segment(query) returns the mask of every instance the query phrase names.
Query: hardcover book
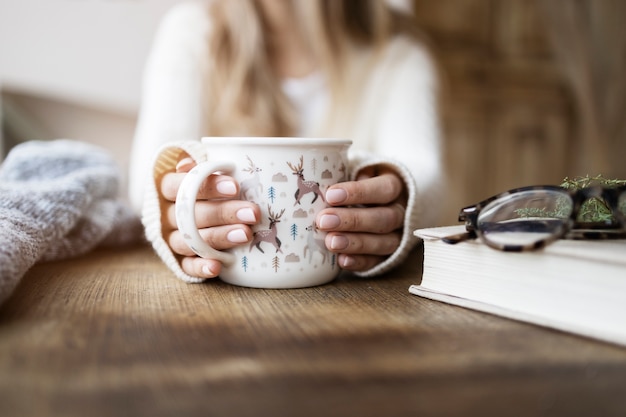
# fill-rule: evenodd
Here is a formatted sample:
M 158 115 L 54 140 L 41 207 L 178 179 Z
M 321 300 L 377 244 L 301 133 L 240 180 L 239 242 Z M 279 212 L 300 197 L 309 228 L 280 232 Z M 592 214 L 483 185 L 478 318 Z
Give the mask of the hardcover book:
M 417 230 L 414 234 L 424 240 L 424 263 L 421 283 L 410 287 L 409 291 L 413 294 L 431 299 L 614 343 L 626 346 L 626 240 L 559 240 L 540 250 L 525 252 L 505 252 L 489 248 L 478 240 L 471 240 L 452 245 L 441 241 L 442 237 L 464 232 L 466 227 L 461 225 Z

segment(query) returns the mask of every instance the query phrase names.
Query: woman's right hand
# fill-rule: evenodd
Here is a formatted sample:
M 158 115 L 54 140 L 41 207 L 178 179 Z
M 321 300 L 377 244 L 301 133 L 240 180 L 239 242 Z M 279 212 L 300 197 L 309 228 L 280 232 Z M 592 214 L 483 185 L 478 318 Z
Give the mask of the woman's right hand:
M 196 224 L 203 239 L 212 247 L 218 250 L 222 250 L 250 242 L 252 235 L 251 226 L 257 223 L 260 218 L 260 208 L 254 203 L 236 199 L 239 194 L 239 185 L 232 177 L 225 175 L 211 175 L 204 183 L 199 192 L 195 207 Z M 176 172 L 166 174 L 163 178 L 160 185 L 160 192 L 168 203 L 162 213 L 162 222 L 164 238 L 174 254 L 179 255 L 181 266 L 184 272 L 191 276 L 202 278 L 210 278 L 217 277 L 221 270 L 221 263 L 214 259 L 205 259 L 198 256 L 186 245 L 180 232 L 177 227 L 175 213 L 175 202 L 177 193 L 183 178 L 195 166 L 195 162 L 190 158 L 184 158 L 177 164 Z

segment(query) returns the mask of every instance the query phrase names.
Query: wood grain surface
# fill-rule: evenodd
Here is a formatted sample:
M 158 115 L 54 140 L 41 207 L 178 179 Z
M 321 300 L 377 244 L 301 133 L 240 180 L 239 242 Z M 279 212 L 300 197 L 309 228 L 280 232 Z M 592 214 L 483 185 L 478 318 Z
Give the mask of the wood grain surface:
M 294 290 L 265 290 L 234 287 L 216 280 L 202 284 L 186 284 L 174 278 L 147 246 L 122 251 L 100 250 L 79 259 L 38 265 L 29 272 L 11 298 L 0 309 L 0 416 L 15 416 L 309 416 L 524 415 L 577 416 L 626 415 L 626 349 L 423 299 L 408 294 L 408 285 L 420 282 L 422 251 L 415 251 L 404 267 L 384 277 L 365 279 L 347 275 L 326 286 Z

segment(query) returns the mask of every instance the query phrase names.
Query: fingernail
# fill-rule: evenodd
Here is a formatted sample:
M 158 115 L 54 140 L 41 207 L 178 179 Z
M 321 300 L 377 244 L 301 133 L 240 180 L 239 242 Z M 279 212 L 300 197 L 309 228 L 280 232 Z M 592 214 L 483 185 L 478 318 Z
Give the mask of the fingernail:
M 341 255 L 338 260 L 340 267 L 345 268 L 349 268 L 355 265 L 355 261 L 353 257 L 345 255 Z
M 331 239 L 331 249 L 336 250 L 342 250 L 348 247 L 349 243 L 349 241 L 345 236 L 339 235 L 337 236 L 333 236 Z
M 326 192 L 326 199 L 328 203 L 333 204 L 338 204 L 344 202 L 347 198 L 347 194 L 345 190 L 341 189 L 331 189 Z
M 213 272 L 208 264 L 204 264 L 201 269 L 202 273 L 206 276 L 215 276 L 215 273 Z
M 339 217 L 335 215 L 327 214 L 320 217 L 319 227 L 322 229 L 333 229 L 339 226 L 341 221 Z
M 231 181 L 221 181 L 217 183 L 216 188 L 218 192 L 224 195 L 235 195 L 237 191 L 237 189 L 235 183 Z
M 236 213 L 236 217 L 241 221 L 247 223 L 256 223 L 257 220 L 255 216 L 254 211 L 250 208 L 241 208 L 243 209 L 239 209 Z
M 248 241 L 247 235 L 245 233 L 242 229 L 237 229 L 230 231 L 227 235 L 227 240 L 231 242 L 232 243 L 244 243 Z
M 177 164 L 175 169 L 176 169 L 177 172 L 179 172 L 184 169 L 184 168 L 194 164 L 194 160 L 192 158 L 188 157 L 181 159 Z

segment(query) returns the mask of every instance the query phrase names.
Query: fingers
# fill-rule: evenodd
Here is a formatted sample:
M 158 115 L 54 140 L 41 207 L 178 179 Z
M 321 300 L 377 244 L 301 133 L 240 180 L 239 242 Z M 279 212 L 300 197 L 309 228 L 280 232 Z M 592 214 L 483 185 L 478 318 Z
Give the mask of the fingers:
M 400 233 L 390 233 L 382 235 L 378 235 L 363 233 L 328 233 L 325 238 L 325 242 L 328 249 L 336 253 L 355 254 L 389 255 L 395 251 L 400 242 Z
M 198 257 L 186 257 L 181 260 L 181 267 L 185 273 L 191 276 L 202 278 L 214 278 L 218 276 L 221 271 L 222 264 L 216 260 L 206 259 Z
M 320 212 L 316 220 L 317 227 L 321 230 L 326 231 L 344 231 L 363 232 L 381 234 L 390 232 L 402 227 L 405 214 L 405 210 L 403 206 L 399 204 L 394 204 L 387 206 L 383 206 L 364 208 L 327 208 Z
M 339 265 L 342 269 L 355 272 L 368 270 L 374 267 L 383 261 L 386 257 L 381 256 L 363 255 L 355 255 L 339 254 L 337 261 Z
M 253 235 L 251 227 L 242 225 L 229 225 L 200 229 L 199 232 L 203 240 L 211 247 L 217 250 L 222 250 L 227 249 L 249 242 Z M 180 231 L 174 230 L 169 235 L 167 239 L 169 245 L 174 253 L 185 256 L 196 256 L 186 243 Z
M 325 244 L 329 251 L 339 254 L 338 261 L 342 268 L 353 271 L 363 271 L 371 268 L 381 262 L 399 247 L 401 240 L 401 229 L 404 217 L 404 208 L 398 204 L 388 206 L 365 208 L 333 208 L 325 209 L 318 218 L 317 228 L 330 232 L 325 236 Z
M 217 250 L 224 250 L 250 241 L 252 237 L 251 225 L 256 223 L 260 217 L 260 209 L 256 204 L 245 201 L 231 200 L 239 195 L 239 186 L 231 176 L 215 174 L 208 177 L 204 182 L 198 193 L 198 200 L 195 205 L 195 218 L 201 236 L 209 245 Z M 222 267 L 221 263 L 217 260 L 198 257 L 189 247 L 184 240 L 182 234 L 177 229 L 175 210 L 175 200 L 182 181 L 185 175 L 196 165 L 192 158 L 184 158 L 177 163 L 176 172 L 166 174 L 163 178 L 160 185 L 163 197 L 170 202 L 163 210 L 162 222 L 165 230 L 172 230 L 166 238 L 172 252 L 182 257 L 180 266 L 187 275 L 203 278 L 212 278 L 218 276 Z
M 370 269 L 385 259 L 397 249 L 400 243 L 401 237 L 399 232 L 382 235 L 360 233 L 330 233 L 326 235 L 325 242 L 326 246 L 331 252 L 338 253 L 338 264 L 344 269 L 352 271 L 364 271 Z
M 198 193 L 198 199 L 234 198 L 239 194 L 239 188 L 238 184 L 231 176 L 215 174 L 209 176 L 204 182 Z M 174 173 L 166 173 L 161 181 L 161 193 L 166 200 L 175 201 L 181 183 L 186 174 L 185 172 L 178 172 Z
M 240 201 L 225 201 L 220 203 L 210 204 L 206 202 L 196 202 L 196 221 L 200 228 L 199 232 L 202 238 L 210 246 L 218 250 L 222 250 L 246 243 L 251 240 L 253 233 L 249 225 L 241 223 L 255 224 L 260 215 L 260 210 L 256 205 Z M 198 257 L 189 247 L 183 238 L 182 233 L 176 229 L 176 223 L 174 211 L 175 206 L 173 202 L 167 212 L 166 218 L 172 231 L 167 237 L 168 245 L 175 254 L 184 256 L 181 262 L 181 267 L 187 275 L 203 278 L 212 278 L 218 276 L 221 270 L 221 263 L 217 260 Z
M 344 182 L 333 185 L 326 191 L 325 196 L 328 203 L 333 206 L 358 205 L 388 204 L 394 201 L 400 197 L 404 189 L 404 182 L 394 173 L 389 171 L 374 177 L 370 177 L 368 172 L 362 173 L 359 180 L 355 181 Z
M 326 192 L 326 200 L 332 207 L 324 210 L 315 218 L 318 229 L 328 232 L 325 239 L 326 246 L 330 251 L 338 254 L 338 263 L 344 269 L 354 271 L 365 271 L 382 262 L 399 247 L 401 240 L 401 232 L 405 216 L 405 206 L 399 202 L 406 201 L 406 191 L 404 183 L 398 175 L 388 169 L 378 173 L 375 167 L 369 167 L 358 174 L 357 181 L 346 182 L 333 185 Z
M 174 230 L 168 237 L 167 241 L 172 251 L 176 254 L 184 256 L 181 261 L 181 267 L 187 275 L 203 278 L 213 278 L 218 276 L 222 267 L 221 263 L 217 260 L 198 257 L 188 246 L 184 240 L 182 235 L 178 230 Z M 207 228 L 199 230 L 201 236 L 209 245 L 217 250 L 222 250 L 226 249 L 249 242 L 253 235 L 250 227 L 234 225 L 235 226 L 226 226 Z
M 195 214 L 196 224 L 198 228 L 205 228 L 222 225 L 246 224 L 249 225 L 256 224 L 261 215 L 259 206 L 250 202 L 238 200 L 223 200 L 221 201 L 197 201 L 195 205 Z M 176 214 L 176 206 L 172 203 L 167 207 L 164 221 L 169 229 L 177 229 Z

